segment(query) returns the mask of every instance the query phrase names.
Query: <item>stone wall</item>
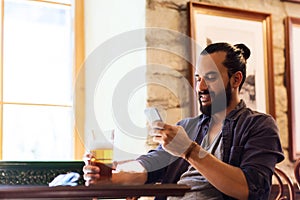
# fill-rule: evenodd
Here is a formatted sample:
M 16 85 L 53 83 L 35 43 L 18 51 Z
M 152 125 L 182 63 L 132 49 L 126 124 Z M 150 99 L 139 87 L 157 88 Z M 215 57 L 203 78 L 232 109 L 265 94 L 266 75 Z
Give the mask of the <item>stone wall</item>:
M 184 91 L 182 85 L 182 80 L 191 80 L 191 73 L 187 60 L 190 49 L 182 49 L 182 43 L 174 38 L 176 37 L 171 34 L 159 34 L 147 33 L 147 44 L 151 47 L 156 46 L 160 44 L 161 49 L 154 48 L 149 50 L 147 54 L 147 63 L 152 65 L 161 66 L 163 69 L 168 68 L 171 70 L 162 70 L 160 71 L 148 69 L 147 76 L 149 80 L 160 79 L 175 85 L 177 91 L 172 93 L 167 88 L 154 84 L 149 87 L 148 92 L 148 106 L 159 105 L 162 112 L 168 123 L 174 123 L 184 117 L 193 116 L 193 104 L 191 100 L 194 93 L 190 91 L 178 100 L 177 93 Z M 285 45 L 284 24 L 283 22 L 286 16 L 300 17 L 300 4 L 294 3 L 283 2 L 279 0 L 253 0 L 249 1 L 241 0 L 200 0 L 199 2 L 211 3 L 210 4 L 268 13 L 272 14 L 273 55 L 274 71 L 274 78 L 276 113 L 276 118 L 280 131 L 280 135 L 283 147 L 285 151 L 286 157 L 285 161 L 279 164 L 281 168 L 288 172 L 291 177 L 293 177 L 293 163 L 288 160 L 288 136 L 287 113 L 287 100 L 286 89 L 283 82 L 285 73 L 285 60 L 284 53 Z M 146 26 L 162 28 L 176 31 L 186 35 L 189 33 L 188 16 L 187 4 L 188 0 L 175 0 L 171 1 L 157 0 L 147 0 L 146 22 Z M 170 47 L 177 52 L 184 51 L 185 55 L 182 57 L 170 52 L 166 46 Z M 174 73 L 175 70 L 180 73 Z M 150 142 L 149 145 L 155 145 Z

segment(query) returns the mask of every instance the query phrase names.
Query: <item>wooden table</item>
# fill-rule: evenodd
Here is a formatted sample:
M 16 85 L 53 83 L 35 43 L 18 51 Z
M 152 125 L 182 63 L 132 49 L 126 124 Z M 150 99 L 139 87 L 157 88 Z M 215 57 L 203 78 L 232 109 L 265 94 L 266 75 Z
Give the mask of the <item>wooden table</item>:
M 105 184 L 88 186 L 61 186 L 57 187 L 39 186 L 0 186 L 0 199 L 41 199 L 45 198 L 66 199 L 80 199 L 105 198 L 109 199 L 116 198 L 137 197 L 146 196 L 183 196 L 186 192 L 190 190 L 189 186 L 177 184 L 156 184 L 134 185 L 127 185 Z

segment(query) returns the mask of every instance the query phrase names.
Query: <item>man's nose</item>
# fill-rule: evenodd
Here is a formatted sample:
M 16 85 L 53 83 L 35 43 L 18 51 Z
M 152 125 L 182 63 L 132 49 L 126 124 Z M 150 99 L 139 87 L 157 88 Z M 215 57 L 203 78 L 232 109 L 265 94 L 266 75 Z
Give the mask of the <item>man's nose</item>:
M 208 87 L 206 82 L 203 77 L 202 79 L 201 77 L 201 79 L 197 81 L 197 90 L 199 91 L 203 91 L 208 89 Z

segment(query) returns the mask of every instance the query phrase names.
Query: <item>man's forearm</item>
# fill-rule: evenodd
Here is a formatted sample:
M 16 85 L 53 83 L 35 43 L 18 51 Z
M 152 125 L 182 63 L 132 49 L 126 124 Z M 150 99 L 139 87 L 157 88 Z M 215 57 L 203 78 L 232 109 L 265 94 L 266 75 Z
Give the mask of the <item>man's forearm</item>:
M 241 169 L 230 165 L 219 160 L 213 156 L 214 155 L 209 154 L 203 158 L 199 158 L 200 146 L 197 146 L 190 155 L 188 160 L 191 165 L 196 169 L 213 185 L 219 190 L 225 194 L 238 199 L 248 199 L 248 187 L 246 179 Z
M 140 173 L 136 172 L 129 172 L 121 171 L 119 172 L 113 172 L 111 181 L 113 182 L 111 183 L 126 184 L 135 184 L 139 185 L 140 184 L 144 184 L 146 182 L 147 178 L 147 173 L 143 172 Z
M 120 164 L 117 165 L 116 170 L 113 171 L 112 176 L 112 181 L 113 183 L 117 183 L 128 184 L 126 183 L 135 184 L 143 184 L 146 182 L 147 178 L 147 172 L 143 166 L 137 161 L 130 161 Z

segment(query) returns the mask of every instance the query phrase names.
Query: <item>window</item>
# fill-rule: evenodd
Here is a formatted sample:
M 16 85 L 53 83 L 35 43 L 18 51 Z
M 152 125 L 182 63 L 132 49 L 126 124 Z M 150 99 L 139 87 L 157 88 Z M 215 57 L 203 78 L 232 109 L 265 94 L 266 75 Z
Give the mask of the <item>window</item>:
M 74 49 L 75 45 L 73 20 L 74 4 L 71 0 L 50 1 L 34 0 L 3 0 L 2 5 L 3 29 L 1 77 L 2 86 L 1 91 L 1 108 L 2 124 L 1 128 L 2 150 L 2 160 L 73 160 L 75 156 L 73 102 L 73 90 L 72 86 L 73 82 L 74 69 Z

